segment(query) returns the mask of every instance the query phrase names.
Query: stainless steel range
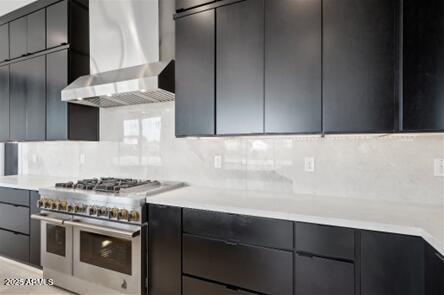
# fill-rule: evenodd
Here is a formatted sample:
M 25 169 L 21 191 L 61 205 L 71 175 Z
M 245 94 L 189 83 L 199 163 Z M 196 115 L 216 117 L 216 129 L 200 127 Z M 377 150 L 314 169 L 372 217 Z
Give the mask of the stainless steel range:
M 147 196 L 182 187 L 184 183 L 129 179 L 107 178 L 81 180 L 76 182 L 58 183 L 54 187 L 39 189 L 40 197 L 37 206 L 43 210 L 38 214 L 34 214 L 30 217 L 41 221 L 41 258 L 44 277 L 53 279 L 55 284 L 63 288 L 82 294 L 143 294 L 146 287 L 146 259 L 145 252 L 147 218 L 145 207 L 145 200 Z

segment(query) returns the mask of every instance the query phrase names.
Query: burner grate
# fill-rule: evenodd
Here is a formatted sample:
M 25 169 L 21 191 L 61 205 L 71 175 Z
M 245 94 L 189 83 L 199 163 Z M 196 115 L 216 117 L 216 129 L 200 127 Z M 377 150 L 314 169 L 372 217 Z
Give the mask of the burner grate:
M 146 180 L 140 180 L 128 178 L 120 178 L 104 177 L 97 179 L 99 178 L 86 179 L 80 180 L 75 183 L 73 182 L 59 183 L 55 184 L 56 188 L 72 188 L 78 190 L 85 190 L 101 192 L 112 193 L 118 193 L 122 190 L 128 189 L 141 186 L 150 185 L 160 185 L 160 181 Z

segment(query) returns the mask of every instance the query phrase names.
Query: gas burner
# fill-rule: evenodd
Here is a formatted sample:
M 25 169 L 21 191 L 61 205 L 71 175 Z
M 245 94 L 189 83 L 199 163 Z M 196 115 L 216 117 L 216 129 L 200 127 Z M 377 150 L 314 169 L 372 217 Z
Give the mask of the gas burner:
M 143 186 L 159 186 L 162 184 L 158 181 L 152 180 L 141 180 L 126 178 L 118 178 L 105 177 L 98 179 L 99 178 L 86 179 L 80 180 L 75 183 L 74 182 L 58 183 L 54 186 L 57 188 L 72 188 L 76 190 L 82 190 L 102 192 L 109 193 L 118 193 L 122 190 Z

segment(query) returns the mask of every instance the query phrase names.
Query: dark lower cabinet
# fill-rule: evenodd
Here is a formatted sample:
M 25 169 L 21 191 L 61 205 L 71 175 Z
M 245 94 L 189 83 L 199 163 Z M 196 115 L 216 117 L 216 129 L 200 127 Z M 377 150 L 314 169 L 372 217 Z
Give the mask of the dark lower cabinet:
M 9 86 L 9 66 L 0 67 L 0 142 L 9 141 L 9 136 L 10 105 Z
M 321 0 L 265 0 L 265 133 L 320 133 L 322 129 L 322 45 L 322 11 Z
M 424 243 L 422 239 L 418 237 L 399 235 L 386 233 L 363 231 L 361 234 L 361 295 L 417 295 L 424 294 L 424 277 L 425 273 L 424 258 Z
M 182 244 L 182 217 L 181 208 L 169 207 L 154 205 L 148 205 L 148 294 L 153 295 L 158 295 L 181 294 L 182 290 L 182 256 L 181 252 Z
M 40 233 L 41 229 L 40 225 L 40 221 L 32 219 L 30 219 L 30 249 L 29 247 L 30 264 L 41 267 L 41 255 L 40 251 L 41 247 Z M 37 202 L 40 198 L 39 192 L 35 191 L 30 191 L 30 214 L 36 214 L 40 212 L 40 208 L 37 207 Z
M 264 103 L 264 0 L 248 0 L 229 5 L 216 8 L 216 131 L 218 135 L 263 133 Z
M 360 294 L 356 291 L 355 282 L 355 264 L 351 262 L 347 262 L 329 259 L 323 257 L 311 256 L 307 256 L 296 254 L 295 257 L 295 295 L 305 295 L 309 294 L 316 295 L 349 295 Z
M 444 294 L 444 256 L 439 253 L 426 243 L 425 244 L 425 262 L 426 266 L 425 275 L 425 295 L 440 295 Z
M 21 206 L 10 204 L 4 203 L 0 203 L 0 228 L 8 230 L 25 234 L 29 235 L 29 220 L 30 212 L 28 207 Z
M 256 294 L 254 293 L 239 289 L 236 287 L 228 286 L 207 281 L 187 276 L 183 276 L 182 280 L 183 282 L 183 290 L 182 294 L 185 295 L 235 295 L 237 294 L 239 295 Z
M 29 261 L 29 236 L 9 231 L 1 230 L 0 228 L 0 255 L 20 261 L 28 263 Z
M 396 26 L 397 1 L 377 0 L 323 0 L 323 128 L 326 133 L 386 132 L 393 132 L 395 119 L 395 85 L 396 63 Z

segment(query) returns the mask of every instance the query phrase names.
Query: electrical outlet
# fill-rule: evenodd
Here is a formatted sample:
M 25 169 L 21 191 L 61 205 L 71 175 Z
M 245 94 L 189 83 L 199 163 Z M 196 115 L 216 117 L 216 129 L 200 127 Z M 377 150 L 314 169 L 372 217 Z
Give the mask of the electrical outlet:
M 80 154 L 80 159 L 79 160 L 80 164 L 85 164 L 85 157 L 86 159 L 85 154 L 81 153 L 83 154 Z
M 314 172 L 315 170 L 315 161 L 314 157 L 306 157 L 304 160 L 304 168 L 305 172 Z
M 434 176 L 440 177 L 444 177 L 444 159 L 434 159 Z
M 217 154 L 214 158 L 214 166 L 217 170 L 218 169 L 222 168 L 222 156 L 218 155 Z

